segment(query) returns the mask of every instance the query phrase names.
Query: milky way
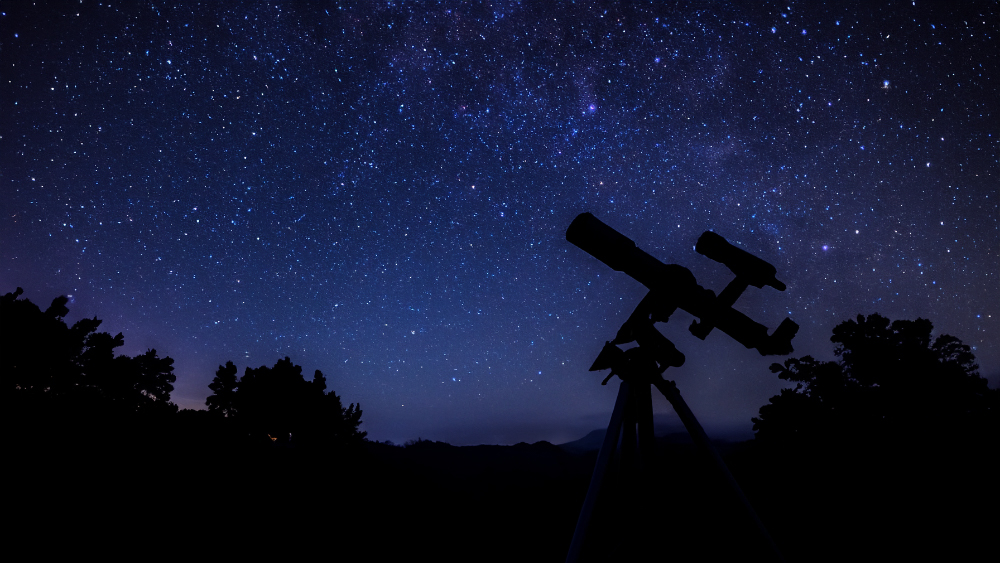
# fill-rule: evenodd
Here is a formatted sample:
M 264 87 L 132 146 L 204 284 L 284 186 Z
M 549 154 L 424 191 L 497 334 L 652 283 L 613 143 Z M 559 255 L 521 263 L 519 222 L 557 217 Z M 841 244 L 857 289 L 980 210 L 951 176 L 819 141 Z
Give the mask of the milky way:
M 321 368 L 345 403 L 360 402 L 371 439 L 402 441 L 419 437 L 463 443 L 571 440 L 606 423 L 616 390 L 586 369 L 644 294 L 644 288 L 565 241 L 565 230 L 576 215 L 588 210 L 661 260 L 690 268 L 702 285 L 720 292 L 730 272 L 692 250 L 700 233 L 710 229 L 774 264 L 788 291 L 750 288 L 736 307 L 772 329 L 787 315 L 801 325 L 794 352 L 832 360 L 831 330 L 842 320 L 876 312 L 893 319 L 925 318 L 974 347 L 983 375 L 1000 383 L 998 284 L 997 3 L 991 2 L 858 4 L 771 3 L 751 8 L 720 3 L 502 2 L 212 3 L 85 3 L 40 7 L 21 2 L 0 6 L 0 159 L 0 293 L 20 287 L 43 308 L 55 295 L 71 295 L 70 320 L 97 315 L 104 331 L 124 332 L 129 355 L 151 348 L 176 359 L 176 404 L 200 408 L 217 366 L 232 359 L 241 371 L 289 356 L 307 372 Z M 750 435 L 750 418 L 783 385 L 767 368 L 771 362 L 716 331 L 703 342 L 687 333 L 691 317 L 680 311 L 661 329 L 689 359 L 668 373 L 710 431 Z M 655 409 L 668 421 L 671 408 L 659 396 Z

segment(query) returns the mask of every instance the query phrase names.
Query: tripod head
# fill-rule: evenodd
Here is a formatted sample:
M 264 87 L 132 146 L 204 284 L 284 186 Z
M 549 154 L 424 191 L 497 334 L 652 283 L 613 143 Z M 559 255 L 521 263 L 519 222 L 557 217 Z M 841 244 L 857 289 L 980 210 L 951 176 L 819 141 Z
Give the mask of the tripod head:
M 623 350 L 610 341 L 606 342 L 601 352 L 588 371 L 602 371 L 606 369 L 612 370 L 603 381 L 601 385 L 605 385 L 613 376 L 618 375 L 622 380 L 653 384 L 669 366 L 678 367 L 684 364 L 685 358 L 683 354 L 677 350 L 673 343 L 655 331 L 661 340 L 662 348 L 656 348 L 639 346 Z

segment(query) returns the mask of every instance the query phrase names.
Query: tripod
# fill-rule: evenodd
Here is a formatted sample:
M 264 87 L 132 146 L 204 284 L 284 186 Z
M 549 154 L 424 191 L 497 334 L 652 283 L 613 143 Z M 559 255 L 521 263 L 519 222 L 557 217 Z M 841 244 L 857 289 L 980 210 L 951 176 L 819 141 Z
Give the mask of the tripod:
M 588 213 L 582 213 L 572 223 L 566 233 L 566 239 L 617 271 L 622 271 L 650 290 L 620 329 L 614 340 L 607 342 L 590 370 L 612 369 L 603 384 L 618 374 L 622 383 L 566 559 L 567 563 L 575 563 L 578 559 L 606 471 L 621 436 L 622 465 L 638 467 L 649 475 L 656 449 L 652 426 L 651 386 L 655 386 L 671 404 L 698 448 L 717 469 L 777 561 L 783 558 L 752 507 L 673 382 L 661 378 L 667 367 L 684 365 L 684 355 L 654 327 L 654 323 L 667 321 L 678 308 L 698 317 L 688 330 L 703 341 L 716 327 L 748 348 L 756 348 L 761 355 L 789 354 L 792 350 L 791 341 L 799 327 L 787 317 L 770 336 L 766 328 L 732 307 L 741 294 L 751 285 L 758 288 L 769 286 L 783 292 L 787 286 L 777 279 L 775 266 L 728 243 L 724 238 L 710 231 L 701 234 L 695 251 L 727 266 L 736 276 L 718 296 L 699 285 L 689 270 L 676 264 L 664 264 L 637 247 L 634 242 Z M 632 342 L 639 345 L 623 351 L 617 345 Z
M 640 472 L 647 475 L 652 472 L 656 446 L 653 431 L 651 386 L 655 386 L 671 404 L 698 448 L 716 467 L 777 560 L 783 560 L 779 551 L 751 505 L 696 418 L 682 397 L 674 382 L 663 379 L 653 360 L 638 347 L 625 351 L 623 358 L 630 364 L 619 374 L 622 379 L 615 405 L 598 457 L 583 506 L 579 515 L 566 562 L 574 563 L 578 560 L 600 490 L 608 467 L 621 435 L 621 465 L 627 467 L 639 467 Z

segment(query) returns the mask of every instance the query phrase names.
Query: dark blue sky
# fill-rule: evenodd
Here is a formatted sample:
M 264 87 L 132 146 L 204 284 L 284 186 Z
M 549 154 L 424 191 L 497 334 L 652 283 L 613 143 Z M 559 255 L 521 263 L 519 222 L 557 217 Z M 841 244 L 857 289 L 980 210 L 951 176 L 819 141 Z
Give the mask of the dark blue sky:
M 788 291 L 749 289 L 736 307 L 772 329 L 787 315 L 801 325 L 794 352 L 832 359 L 831 330 L 842 320 L 876 312 L 893 319 L 925 318 L 974 347 L 983 375 L 1000 383 L 998 284 L 997 6 L 995 2 L 767 3 L 752 7 L 709 2 L 637 3 L 626 9 L 609 2 L 271 2 L 233 6 L 226 2 L 81 2 L 39 7 L 20 2 L 0 6 L 0 211 L 0 292 L 20 287 L 43 308 L 57 294 L 71 295 L 70 320 L 97 315 L 106 331 L 126 334 L 125 354 L 153 349 L 176 360 L 175 403 L 201 407 L 217 365 L 233 360 L 241 371 L 289 356 L 308 373 L 320 368 L 346 403 L 360 401 L 370 438 L 400 442 L 417 436 L 460 444 L 571 440 L 606 424 L 616 390 L 586 369 L 644 294 L 644 288 L 564 241 L 574 216 L 588 210 L 663 261 L 688 266 L 702 285 L 719 292 L 730 279 L 729 271 L 692 251 L 699 234 L 711 229 L 774 264 Z M 750 434 L 750 418 L 782 385 L 763 358 L 716 331 L 704 343 L 686 333 L 691 317 L 679 311 L 663 331 L 689 359 L 684 367 L 668 371 L 708 430 Z M 655 410 L 670 414 L 661 396 Z

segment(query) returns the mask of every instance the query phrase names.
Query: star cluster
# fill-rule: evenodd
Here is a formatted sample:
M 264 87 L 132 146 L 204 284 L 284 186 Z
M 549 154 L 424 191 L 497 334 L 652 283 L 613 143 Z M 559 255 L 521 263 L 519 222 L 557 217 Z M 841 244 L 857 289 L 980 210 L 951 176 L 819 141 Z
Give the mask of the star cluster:
M 749 290 L 736 306 L 772 329 L 787 315 L 801 325 L 795 352 L 830 359 L 832 326 L 859 313 L 909 319 L 923 317 L 972 346 L 992 387 L 1000 380 L 998 332 L 997 8 L 995 3 L 759 4 L 568 2 L 264 2 L 235 7 L 221 2 L 85 2 L 36 6 L 20 3 L 0 7 L 1 190 L 0 292 L 21 286 L 36 304 L 69 294 L 72 318 L 99 316 L 110 333 L 125 332 L 127 354 L 153 348 L 176 359 L 175 403 L 200 407 L 217 366 L 231 359 L 243 370 L 289 356 L 307 370 L 322 369 L 345 402 L 361 402 L 370 437 L 402 441 L 419 436 L 462 443 L 570 440 L 604 424 L 615 394 L 586 369 L 644 293 L 642 286 L 565 242 L 565 229 L 577 214 L 588 210 L 664 262 L 684 265 L 716 293 L 729 281 L 729 271 L 692 251 L 700 232 L 711 229 L 775 265 L 788 291 Z M 707 428 L 749 434 L 750 417 L 782 386 L 761 357 L 715 332 L 703 343 L 686 333 L 690 319 L 679 313 L 662 331 L 689 357 L 686 366 L 669 372 Z

